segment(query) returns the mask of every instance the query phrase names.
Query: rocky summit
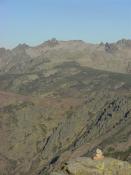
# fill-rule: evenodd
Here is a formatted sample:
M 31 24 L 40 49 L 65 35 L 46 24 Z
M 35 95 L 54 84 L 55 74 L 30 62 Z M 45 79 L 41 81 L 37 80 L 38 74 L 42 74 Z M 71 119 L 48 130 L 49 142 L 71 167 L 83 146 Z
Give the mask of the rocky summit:
M 85 157 L 81 157 L 74 160 L 71 160 L 68 162 L 63 166 L 61 171 L 53 172 L 52 171 L 51 175 L 130 175 L 131 173 L 131 166 L 130 164 L 126 162 L 122 162 L 122 161 L 110 158 L 105 158 L 104 160 L 94 161 L 90 158 Z
M 130 166 L 131 160 L 131 40 L 123 39 L 114 43 L 104 43 L 96 44 L 86 43 L 80 40 L 59 41 L 54 38 L 34 47 L 24 44 L 20 44 L 13 49 L 0 48 L 0 175 L 79 175 L 131 175 L 131 170 Z

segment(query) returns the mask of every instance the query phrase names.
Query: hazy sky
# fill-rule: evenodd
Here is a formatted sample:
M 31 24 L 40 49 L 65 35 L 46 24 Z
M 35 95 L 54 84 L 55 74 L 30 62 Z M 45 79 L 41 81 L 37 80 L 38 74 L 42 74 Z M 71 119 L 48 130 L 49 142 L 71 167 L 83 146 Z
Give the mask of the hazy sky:
M 51 38 L 54 37 L 61 40 L 77 39 L 81 39 L 88 42 L 94 42 L 107 41 L 109 42 L 118 40 L 122 38 L 131 38 L 131 0 L 0 0 L 0 47 L 4 46 L 7 47 L 13 47 L 20 43 L 26 43 L 31 45 L 35 45 Z

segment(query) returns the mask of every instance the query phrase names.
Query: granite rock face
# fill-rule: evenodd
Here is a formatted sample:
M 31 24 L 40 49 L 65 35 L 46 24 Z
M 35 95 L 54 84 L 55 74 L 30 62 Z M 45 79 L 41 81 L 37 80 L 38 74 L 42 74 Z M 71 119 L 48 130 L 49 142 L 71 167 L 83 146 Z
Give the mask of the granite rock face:
M 90 158 L 85 157 L 81 157 L 76 159 L 68 161 L 62 168 L 63 170 L 57 172 L 49 173 L 52 175 L 64 175 L 62 174 L 69 175 L 131 175 L 131 164 L 118 160 L 110 158 L 105 158 L 102 160 L 93 160 Z

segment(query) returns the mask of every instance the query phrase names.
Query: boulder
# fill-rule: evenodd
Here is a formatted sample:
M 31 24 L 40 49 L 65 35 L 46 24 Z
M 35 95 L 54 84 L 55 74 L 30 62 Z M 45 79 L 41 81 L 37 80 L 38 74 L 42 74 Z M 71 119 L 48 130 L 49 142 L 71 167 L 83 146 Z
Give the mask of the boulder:
M 68 161 L 63 169 L 63 174 L 64 173 L 70 175 L 131 175 L 131 164 L 130 164 L 127 162 L 126 162 L 111 158 L 105 158 L 102 160 L 94 160 L 90 158 L 84 157 L 79 157 L 79 158 L 72 160 Z M 62 174 L 62 173 L 58 173 L 58 174 Z

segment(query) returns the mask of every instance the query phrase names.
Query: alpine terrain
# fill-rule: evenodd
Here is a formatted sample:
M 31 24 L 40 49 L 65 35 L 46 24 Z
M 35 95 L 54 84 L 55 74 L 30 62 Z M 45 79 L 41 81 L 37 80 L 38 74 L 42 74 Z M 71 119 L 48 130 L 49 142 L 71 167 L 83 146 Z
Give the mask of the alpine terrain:
M 108 43 L 92 44 L 79 40 L 59 41 L 54 38 L 34 47 L 24 44 L 20 44 L 13 49 L 0 48 L 0 175 L 104 175 L 131 175 L 131 40 L 122 39 L 114 43 Z M 99 161 L 91 159 L 95 154 L 97 148 L 101 149 L 105 158 Z

